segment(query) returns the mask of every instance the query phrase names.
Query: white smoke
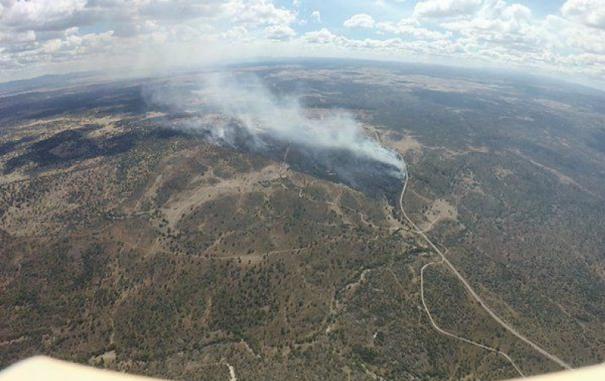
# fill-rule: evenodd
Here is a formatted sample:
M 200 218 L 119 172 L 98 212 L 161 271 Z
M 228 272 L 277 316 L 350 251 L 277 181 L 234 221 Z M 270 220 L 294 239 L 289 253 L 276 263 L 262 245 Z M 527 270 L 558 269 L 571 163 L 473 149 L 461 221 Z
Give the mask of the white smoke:
M 363 129 L 350 113 L 342 111 L 331 111 L 320 116 L 311 117 L 301 104 L 299 96 L 275 96 L 255 76 L 232 76 L 223 74 L 208 76 L 200 83 L 185 91 L 155 92 L 152 96 L 154 103 L 169 105 L 178 110 L 201 115 L 186 122 L 187 128 L 201 130 L 216 140 L 232 144 L 234 135 L 233 125 L 209 122 L 199 110 L 218 110 L 221 114 L 238 122 L 237 127 L 244 127 L 255 146 L 262 147 L 267 138 L 285 142 L 318 151 L 333 150 L 345 151 L 362 158 L 381 163 L 394 168 L 394 176 L 403 177 L 406 169 L 404 161 L 394 152 L 387 149 L 365 134 Z

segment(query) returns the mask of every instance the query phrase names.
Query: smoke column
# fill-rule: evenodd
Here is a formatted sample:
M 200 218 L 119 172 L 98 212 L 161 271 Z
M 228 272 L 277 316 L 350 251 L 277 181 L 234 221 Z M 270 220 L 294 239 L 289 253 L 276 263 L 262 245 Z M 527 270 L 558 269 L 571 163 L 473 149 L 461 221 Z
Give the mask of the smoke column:
M 311 118 L 301 105 L 300 98 L 293 96 L 275 97 L 257 77 L 250 75 L 238 76 L 223 74 L 214 74 L 205 77 L 197 83 L 189 84 L 183 88 L 171 88 L 151 92 L 150 99 L 153 104 L 167 106 L 178 112 L 184 112 L 191 116 L 179 127 L 204 133 L 217 143 L 236 145 L 235 138 L 240 134 L 238 130 L 244 128 L 249 144 L 261 152 L 269 140 L 282 141 L 325 156 L 325 152 L 345 152 L 360 159 L 381 164 L 390 176 L 402 179 L 406 173 L 406 165 L 398 154 L 382 146 L 375 140 L 367 136 L 361 126 L 349 113 L 342 111 L 331 112 L 320 118 Z M 209 115 L 217 115 L 217 113 L 223 116 L 221 123 L 217 118 L 209 119 Z M 225 118 L 230 119 L 233 123 L 224 123 Z

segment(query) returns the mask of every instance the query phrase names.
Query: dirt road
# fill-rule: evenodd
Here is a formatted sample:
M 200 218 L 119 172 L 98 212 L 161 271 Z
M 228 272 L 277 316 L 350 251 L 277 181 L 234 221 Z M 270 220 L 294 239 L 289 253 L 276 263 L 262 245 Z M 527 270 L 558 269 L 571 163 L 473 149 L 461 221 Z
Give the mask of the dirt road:
M 459 340 L 471 345 L 484 349 L 502 356 L 511 364 L 521 377 L 525 377 L 525 375 L 518 366 L 512 359 L 509 355 L 501 351 L 494 348 L 457 335 L 447 331 L 438 326 L 434 320 L 426 303 L 424 295 L 424 272 L 427 267 L 434 264 L 438 264 L 443 262 L 443 258 L 441 260 L 425 264 L 421 269 L 420 277 L 421 297 L 422 303 L 432 325 L 438 332 L 442 334 Z
M 416 233 L 420 235 L 441 258 L 441 259 L 462 283 L 469 293 L 494 320 L 512 334 L 530 346 L 545 357 L 554 362 L 565 369 L 572 369 L 571 366 L 556 356 L 550 353 L 520 333 L 497 315 L 483 300 L 474 290 L 467 281 L 458 271 L 447 258 L 444 254 L 428 237 L 407 215 L 403 206 L 403 201 L 409 178 L 409 170 L 405 178 L 404 183 L 400 197 L 400 209 L 406 221 L 412 226 Z M 431 318 L 433 325 L 441 332 L 434 323 Z

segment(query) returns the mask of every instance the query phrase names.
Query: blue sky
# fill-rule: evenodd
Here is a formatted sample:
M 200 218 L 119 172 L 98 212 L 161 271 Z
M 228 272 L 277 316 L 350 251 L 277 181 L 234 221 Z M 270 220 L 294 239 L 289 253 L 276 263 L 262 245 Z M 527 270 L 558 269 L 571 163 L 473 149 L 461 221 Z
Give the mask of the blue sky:
M 503 68 L 536 72 L 585 82 L 602 83 L 605 76 L 605 0 L 518 0 L 275 0 L 0 0 L 0 81 L 44 74 L 96 69 L 144 71 L 180 66 L 191 66 L 259 57 L 321 56 L 392 60 Z

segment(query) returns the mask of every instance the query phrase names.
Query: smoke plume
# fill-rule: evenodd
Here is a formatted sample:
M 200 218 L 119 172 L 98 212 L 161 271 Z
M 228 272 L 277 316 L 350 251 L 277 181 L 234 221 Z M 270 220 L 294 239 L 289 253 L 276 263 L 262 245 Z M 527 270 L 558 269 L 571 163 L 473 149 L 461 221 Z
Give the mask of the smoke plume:
M 150 99 L 153 104 L 167 107 L 173 112 L 186 115 L 180 122 L 179 127 L 190 131 L 202 133 L 215 143 L 247 148 L 259 152 L 266 152 L 277 143 L 285 144 L 298 150 L 309 160 L 324 166 L 326 170 L 337 174 L 345 182 L 358 186 L 360 171 L 379 171 L 398 180 L 405 176 L 405 164 L 398 154 L 381 146 L 379 142 L 368 136 L 350 113 L 332 110 L 313 115 L 301 105 L 300 97 L 289 95 L 276 96 L 257 77 L 249 75 L 238 75 L 214 74 L 205 76 L 202 80 L 152 91 Z

